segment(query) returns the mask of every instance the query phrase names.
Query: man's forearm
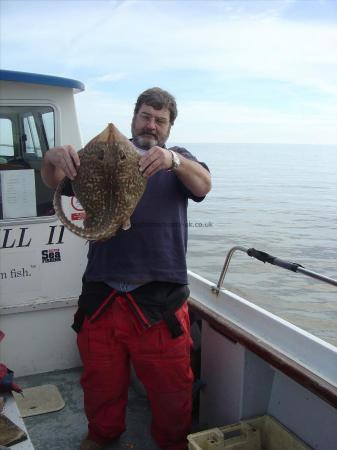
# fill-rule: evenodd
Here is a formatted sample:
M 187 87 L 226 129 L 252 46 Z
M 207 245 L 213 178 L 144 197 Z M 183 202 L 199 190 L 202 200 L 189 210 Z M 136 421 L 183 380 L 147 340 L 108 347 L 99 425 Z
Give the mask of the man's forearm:
M 179 158 L 181 162 L 180 166 L 175 170 L 175 173 L 180 180 L 195 196 L 202 197 L 206 195 L 211 189 L 211 178 L 210 174 L 200 163 L 190 160 L 186 158 L 179 154 Z

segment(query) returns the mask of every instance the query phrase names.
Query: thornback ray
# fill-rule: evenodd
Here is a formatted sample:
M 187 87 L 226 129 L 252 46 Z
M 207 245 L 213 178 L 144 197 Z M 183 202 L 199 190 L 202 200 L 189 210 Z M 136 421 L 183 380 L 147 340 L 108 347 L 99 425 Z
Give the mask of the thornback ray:
M 62 207 L 61 195 L 64 187 L 69 181 L 68 177 L 61 181 L 57 187 L 54 196 L 54 205 L 55 211 L 61 222 L 73 233 L 87 240 L 104 240 L 114 236 L 119 229 L 128 229 L 130 225 L 130 218 L 144 192 L 146 185 L 146 178 L 140 173 L 138 164 L 140 156 L 135 147 L 111 122 L 101 133 L 94 138 L 82 149 L 78 152 L 80 163 L 75 179 L 71 181 L 73 192 L 85 211 L 85 218 L 83 222 L 83 228 L 76 225 L 67 218 Z

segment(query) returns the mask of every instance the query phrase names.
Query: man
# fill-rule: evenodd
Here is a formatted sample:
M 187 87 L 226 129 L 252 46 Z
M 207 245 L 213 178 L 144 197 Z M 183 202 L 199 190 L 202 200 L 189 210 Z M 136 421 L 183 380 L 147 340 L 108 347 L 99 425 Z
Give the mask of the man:
M 152 88 L 142 93 L 136 102 L 132 124 L 132 141 L 142 155 L 139 162 L 139 169 L 148 180 L 146 190 L 131 218 L 131 227 L 128 231 L 120 230 L 116 236 L 104 242 L 91 242 L 88 255 L 88 263 L 83 279 L 83 287 L 73 328 L 78 332 L 78 344 L 83 364 L 81 382 L 84 392 L 85 409 L 88 420 L 88 437 L 81 443 L 80 450 L 90 450 L 99 449 L 120 436 L 125 429 L 125 418 L 131 359 L 138 377 L 145 386 L 152 410 L 152 435 L 162 450 L 186 450 L 186 436 L 190 430 L 192 402 L 192 386 L 193 378 L 190 366 L 190 349 L 189 318 L 186 300 L 188 296 L 186 260 L 187 236 L 187 203 L 189 198 L 200 202 L 211 188 L 211 178 L 206 166 L 198 161 L 185 149 L 177 147 L 168 150 L 165 145 L 177 115 L 176 103 L 173 96 L 160 88 Z M 80 163 L 76 150 L 71 146 L 52 148 L 46 153 L 42 169 L 42 177 L 46 184 L 54 189 L 65 175 L 72 180 Z

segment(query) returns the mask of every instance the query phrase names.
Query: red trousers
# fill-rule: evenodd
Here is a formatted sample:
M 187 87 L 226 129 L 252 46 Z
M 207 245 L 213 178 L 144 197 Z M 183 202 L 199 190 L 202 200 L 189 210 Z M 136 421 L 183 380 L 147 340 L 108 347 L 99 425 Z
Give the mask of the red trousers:
M 189 322 L 188 307 L 186 303 L 175 313 L 184 331 L 183 335 L 173 339 L 165 322 L 160 322 L 145 330 L 134 315 L 123 297 L 117 297 L 114 301 L 98 320 L 92 323 L 86 319 L 78 336 L 78 345 L 84 368 L 81 383 L 84 393 L 84 405 L 88 420 L 89 438 L 101 444 L 106 444 L 125 432 L 125 415 L 127 403 L 130 372 L 129 362 L 131 358 L 137 375 L 145 387 L 152 410 L 152 420 L 151 431 L 154 438 L 162 450 L 185 450 L 187 446 L 186 437 L 190 430 L 192 407 L 192 391 L 193 375 L 190 366 L 190 352 L 191 340 L 189 330 Z

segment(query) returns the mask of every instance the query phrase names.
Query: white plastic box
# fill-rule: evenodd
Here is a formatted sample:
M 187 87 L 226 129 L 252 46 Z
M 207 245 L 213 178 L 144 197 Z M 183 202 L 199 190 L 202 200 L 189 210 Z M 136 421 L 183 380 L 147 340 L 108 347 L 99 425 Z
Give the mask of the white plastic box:
M 236 423 L 219 428 L 215 428 L 188 435 L 189 450 L 286 450 L 308 450 L 312 449 L 272 417 L 265 415 Z

